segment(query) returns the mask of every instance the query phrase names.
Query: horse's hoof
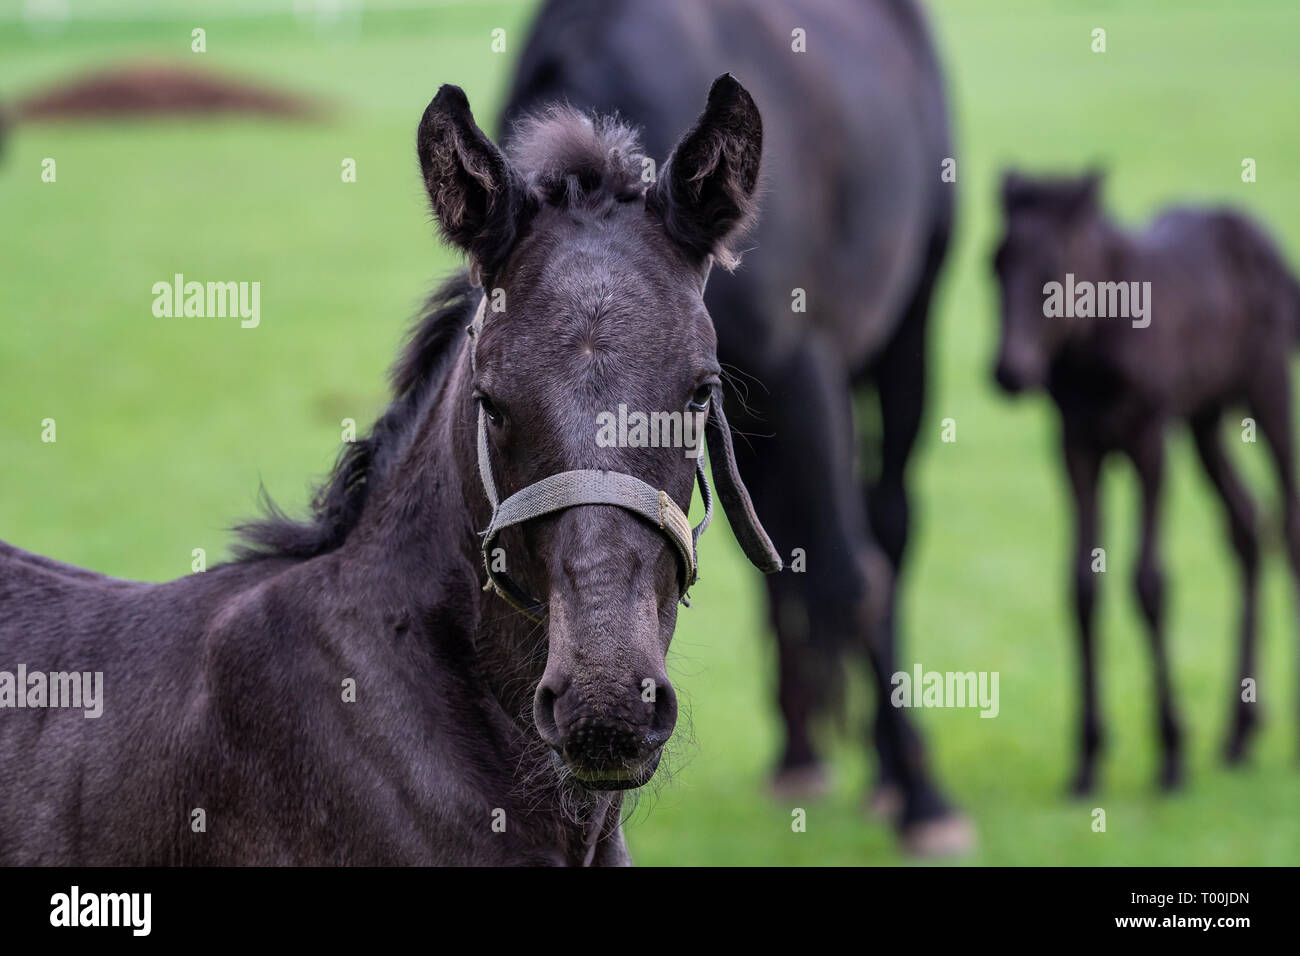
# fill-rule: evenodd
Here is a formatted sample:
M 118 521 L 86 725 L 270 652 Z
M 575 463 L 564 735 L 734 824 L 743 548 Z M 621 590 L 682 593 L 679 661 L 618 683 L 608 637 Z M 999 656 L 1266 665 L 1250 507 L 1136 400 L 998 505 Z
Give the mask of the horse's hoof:
M 903 807 L 903 793 L 901 787 L 892 783 L 883 783 L 877 785 L 868 797 L 865 806 L 867 813 L 873 818 L 882 822 L 893 823 L 900 817 Z
M 903 849 L 908 855 L 930 858 L 959 856 L 972 852 L 976 845 L 976 832 L 971 821 L 959 813 L 951 813 L 943 816 L 917 822 L 905 828 L 902 834 Z
M 1168 764 L 1163 767 L 1159 780 L 1159 786 L 1162 791 L 1168 793 L 1181 789 L 1185 780 L 1185 773 L 1181 764 Z
M 771 795 L 782 800 L 814 800 L 824 798 L 830 791 L 830 777 L 823 763 L 814 763 L 779 769 L 771 780 L 770 787 Z
M 1080 772 L 1071 782 L 1068 787 L 1067 792 L 1070 797 L 1077 798 L 1087 797 L 1096 790 L 1095 778 L 1091 772 Z
M 1223 760 L 1226 765 L 1232 767 L 1238 767 L 1245 763 L 1248 751 L 1246 739 L 1242 736 L 1236 736 L 1225 745 L 1223 752 Z

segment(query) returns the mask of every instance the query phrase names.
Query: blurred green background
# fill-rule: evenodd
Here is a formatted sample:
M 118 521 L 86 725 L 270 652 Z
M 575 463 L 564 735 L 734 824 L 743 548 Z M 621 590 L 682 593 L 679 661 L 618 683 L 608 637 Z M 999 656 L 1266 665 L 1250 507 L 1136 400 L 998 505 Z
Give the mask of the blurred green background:
M 72 3 L 0 2 L 0 103 L 92 67 L 146 58 L 198 66 L 331 99 L 338 109 L 325 123 L 243 118 L 19 124 L 0 157 L 0 537 L 28 549 L 118 576 L 160 580 L 189 573 L 192 548 L 224 556 L 232 522 L 255 511 L 258 482 L 296 511 L 335 457 L 344 417 L 365 426 L 386 404 L 385 371 L 423 294 L 457 262 L 435 239 L 413 156 L 414 126 L 440 82 L 464 85 L 482 123 L 494 121 L 534 7 L 531 3 L 374 4 L 336 21 L 287 0 L 227 5 L 155 0 Z M 1165 544 L 1170 586 L 1168 635 L 1189 742 L 1190 785 L 1169 799 L 1154 792 L 1155 726 L 1148 653 L 1129 578 L 1134 547 L 1134 480 L 1123 466 L 1107 473 L 1103 542 L 1110 558 L 1099 613 L 1104 708 L 1110 737 L 1099 795 L 1079 803 L 1063 796 L 1075 745 L 1076 657 L 1067 602 L 1068 503 L 1055 449 L 1056 421 L 1044 398 L 1005 402 L 990 386 L 997 302 L 987 263 L 996 232 L 996 181 L 1004 165 L 1073 171 L 1093 162 L 1109 167 L 1108 206 L 1133 223 L 1172 200 L 1229 201 L 1259 215 L 1300 263 L 1300 131 L 1297 86 L 1300 10 L 1293 0 L 1090 2 L 1023 0 L 937 0 L 929 5 L 953 96 L 960 194 L 959 230 L 934 319 L 932 393 L 914 472 L 917 532 L 905 589 L 903 662 L 937 670 L 1000 671 L 1001 715 L 990 721 L 971 709 L 919 714 L 941 782 L 977 824 L 980 847 L 967 861 L 994 864 L 1296 864 L 1300 858 L 1296 613 L 1278 541 L 1278 497 L 1264 446 L 1229 442 L 1254 488 L 1269 547 L 1262 591 L 1260 698 L 1265 721 L 1252 765 L 1230 773 L 1217 758 L 1234 689 L 1237 578 L 1220 513 L 1182 432 L 1173 437 Z M 639 864 L 898 863 L 893 834 L 861 810 L 870 768 L 859 739 L 834 742 L 834 793 L 808 806 L 807 833 L 791 832 L 791 805 L 768 797 L 765 783 L 778 746 L 772 651 L 757 580 L 725 532 L 703 542 L 706 576 L 681 619 L 669 666 L 685 707 L 670 778 L 640 800 L 626 831 Z M 262 326 L 243 331 L 236 320 L 154 318 L 151 285 L 172 275 L 262 282 Z M 63 7 L 71 17 L 34 26 L 29 12 Z M 207 54 L 190 53 L 192 28 L 207 30 Z M 1107 53 L 1090 52 L 1092 28 L 1107 29 Z M 41 443 L 41 420 L 56 418 L 58 443 Z M 943 417 L 957 420 L 957 442 L 938 441 Z M 1242 158 L 1258 161 L 1258 182 L 1241 182 Z M 1093 807 L 1107 810 L 1107 833 L 1091 831 Z M 57 160 L 57 183 L 41 182 L 43 158 Z M 343 158 L 356 159 L 357 183 L 340 181 Z M 505 28 L 507 52 L 492 53 L 490 31 Z M 854 714 L 862 721 L 870 698 L 859 685 Z

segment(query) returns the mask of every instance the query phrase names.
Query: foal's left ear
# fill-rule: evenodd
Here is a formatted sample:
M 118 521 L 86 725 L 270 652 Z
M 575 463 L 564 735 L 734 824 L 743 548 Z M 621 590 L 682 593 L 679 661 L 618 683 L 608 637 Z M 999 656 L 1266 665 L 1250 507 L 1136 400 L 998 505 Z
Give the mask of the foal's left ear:
M 710 255 L 729 271 L 737 265 L 740 257 L 729 248 L 729 240 L 734 240 L 757 214 L 758 204 L 755 196 L 762 150 L 762 126 L 760 114 L 751 96 L 729 72 L 713 81 L 705 108 L 695 125 L 676 146 L 655 185 L 647 192 L 647 207 L 659 215 L 669 236 L 701 263 Z
M 445 239 L 468 253 L 478 268 L 489 273 L 502 263 L 526 227 L 536 206 L 520 177 L 474 121 L 466 95 L 459 86 L 443 85 L 425 111 L 417 131 L 417 152 L 432 207 Z

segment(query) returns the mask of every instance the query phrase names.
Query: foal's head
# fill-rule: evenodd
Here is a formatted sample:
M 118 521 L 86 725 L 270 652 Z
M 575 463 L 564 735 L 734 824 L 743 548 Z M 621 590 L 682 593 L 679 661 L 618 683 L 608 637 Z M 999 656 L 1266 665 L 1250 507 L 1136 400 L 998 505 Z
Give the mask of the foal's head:
M 521 123 L 504 154 L 479 130 L 461 89 L 444 85 L 426 110 L 418 130 L 418 155 L 434 212 L 445 238 L 466 252 L 488 299 L 481 328 L 474 340 L 473 416 L 482 415 L 488 465 L 502 500 L 550 476 L 579 469 L 624 473 L 666 493 L 683 511 L 689 509 L 699 452 L 688 429 L 709 415 L 715 480 L 732 524 L 751 557 L 768 571 L 780 566 L 735 475 L 721 410 L 715 333 L 701 296 L 712 263 L 735 264 L 731 244 L 754 212 L 762 129 L 755 104 L 732 76 L 715 81 L 704 111 L 657 175 L 640 153 L 632 131 L 616 123 L 559 108 Z M 686 578 L 684 558 L 657 524 L 620 505 L 588 503 L 532 518 L 503 531 L 494 558 L 540 606 L 548 640 L 545 669 L 535 690 L 533 716 L 537 731 L 581 782 L 595 790 L 641 786 L 652 775 L 676 721 L 676 700 L 664 664 Z M 499 598 L 486 594 L 487 614 L 499 618 L 514 611 Z
M 1070 332 L 1070 319 L 1044 316 L 1045 284 L 1064 281 L 1066 272 L 1087 273 L 1095 260 L 1091 227 L 1101 215 L 1098 199 L 1100 176 L 1092 173 L 1079 178 L 1033 179 L 1011 172 L 1004 177 L 1002 194 L 1005 230 L 994 256 L 993 266 L 1000 282 L 1002 299 L 1002 337 L 995 375 L 999 384 L 1010 393 L 1044 386 L 1052 362 L 1063 346 Z

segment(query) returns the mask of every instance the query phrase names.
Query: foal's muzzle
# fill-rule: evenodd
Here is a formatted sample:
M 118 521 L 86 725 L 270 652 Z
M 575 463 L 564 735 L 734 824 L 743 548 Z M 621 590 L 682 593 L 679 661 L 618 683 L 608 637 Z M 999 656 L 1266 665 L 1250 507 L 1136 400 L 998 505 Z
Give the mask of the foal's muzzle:
M 659 687 L 653 702 L 632 697 L 616 712 L 592 713 L 574 686 L 557 696 L 543 681 L 535 698 L 534 717 L 542 736 L 565 766 L 584 785 L 591 789 L 606 790 L 630 789 L 644 785 L 655 773 L 665 744 L 673 732 L 677 714 L 676 696 L 666 679 Z

